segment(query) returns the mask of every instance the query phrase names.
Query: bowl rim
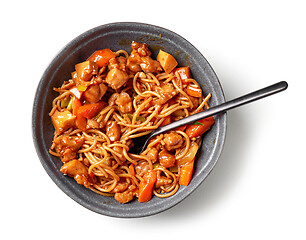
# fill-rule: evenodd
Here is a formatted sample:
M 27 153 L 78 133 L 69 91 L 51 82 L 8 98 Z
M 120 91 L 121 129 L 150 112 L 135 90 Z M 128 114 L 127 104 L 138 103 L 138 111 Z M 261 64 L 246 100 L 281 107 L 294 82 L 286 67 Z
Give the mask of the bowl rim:
M 62 56 L 64 52 L 73 46 L 78 44 L 81 40 L 90 36 L 94 33 L 103 29 L 120 26 L 128 27 L 132 25 L 142 27 L 157 29 L 170 33 L 188 44 L 199 55 L 204 59 L 212 74 L 217 82 L 216 82 L 222 94 L 221 101 L 225 103 L 225 98 L 223 89 L 215 71 L 207 60 L 197 48 L 193 46 L 190 42 L 178 34 L 166 28 L 150 24 L 138 22 L 113 22 L 94 27 L 80 34 L 65 45 L 52 59 L 45 70 L 38 84 L 35 95 L 32 112 L 32 136 L 35 148 L 40 161 L 44 169 L 57 186 L 66 194 L 75 201 L 88 209 L 100 214 L 112 217 L 127 218 L 144 217 L 156 214 L 164 211 L 175 206 L 193 193 L 195 189 L 201 185 L 214 168 L 219 159 L 223 149 L 225 141 L 227 129 L 227 113 L 222 114 L 222 119 L 223 128 L 221 132 L 221 141 L 219 142 L 219 146 L 214 153 L 214 161 L 210 162 L 205 169 L 203 176 L 199 179 L 197 184 L 189 187 L 188 194 L 186 194 L 177 201 L 169 205 L 166 205 L 152 211 L 147 211 L 146 213 L 124 214 L 120 214 L 109 211 L 98 209 L 83 201 L 72 191 L 66 188 L 62 185 L 61 181 L 51 169 L 44 159 L 46 158 L 46 153 L 42 152 L 40 144 L 46 145 L 39 133 L 40 128 L 36 124 L 38 113 L 37 107 L 42 97 L 39 93 L 44 86 L 43 85 L 51 69 L 54 65 Z

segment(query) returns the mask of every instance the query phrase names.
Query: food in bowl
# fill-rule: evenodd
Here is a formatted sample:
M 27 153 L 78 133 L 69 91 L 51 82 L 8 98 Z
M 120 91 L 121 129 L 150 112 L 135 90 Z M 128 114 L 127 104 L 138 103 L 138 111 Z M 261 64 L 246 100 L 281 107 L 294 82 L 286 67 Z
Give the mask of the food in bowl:
M 133 147 L 133 139 L 149 133 L 159 127 L 209 108 L 208 101 L 212 94 L 204 96 L 201 87 L 192 76 L 189 66 L 179 67 L 175 58 L 165 51 L 160 50 L 155 61 L 152 57 L 148 44 L 144 43 L 132 42 L 131 46 L 132 50 L 130 54 L 124 50 L 114 51 L 110 49 L 97 50 L 85 61 L 75 65 L 75 71 L 71 73 L 71 78 L 63 83 L 61 87 L 53 89 L 60 94 L 53 101 L 50 115 L 55 131 L 52 145 L 49 151 L 52 155 L 58 156 L 63 163 L 60 172 L 74 178 L 78 183 L 104 196 L 113 196 L 119 203 L 128 203 L 136 197 L 139 202 L 148 202 L 154 195 L 161 198 L 172 196 L 178 191 L 180 185 L 187 186 L 191 180 L 195 161 L 195 156 L 201 144 L 201 137 L 214 123 L 214 118 L 210 117 L 199 121 L 187 126 L 183 126 L 153 138 L 149 143 L 145 151 L 138 155 L 128 151 Z

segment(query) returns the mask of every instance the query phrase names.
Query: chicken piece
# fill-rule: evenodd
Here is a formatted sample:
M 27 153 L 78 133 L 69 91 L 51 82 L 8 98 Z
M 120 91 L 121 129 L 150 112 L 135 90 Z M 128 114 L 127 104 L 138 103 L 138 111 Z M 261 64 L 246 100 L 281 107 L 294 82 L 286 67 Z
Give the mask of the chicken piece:
M 142 57 L 141 60 L 140 66 L 143 71 L 145 72 L 158 73 L 162 71 L 162 69 L 160 63 L 158 61 L 154 60 L 150 57 L 146 56 L 147 57 Z
M 118 182 L 117 186 L 110 192 L 113 193 L 118 193 L 123 192 L 128 189 L 129 184 L 126 182 Z
M 146 155 L 154 164 L 157 160 L 158 156 L 158 150 L 156 148 L 152 148 L 151 151 L 150 149 Z
M 129 113 L 133 111 L 132 100 L 128 93 L 124 92 L 121 92 L 117 97 L 115 101 L 116 105 L 117 105 L 120 112 L 124 114 L 127 113 Z
M 140 67 L 141 59 L 141 58 L 137 52 L 136 54 L 132 52 L 127 61 L 127 66 L 129 70 L 136 73 L 137 72 L 141 72 L 142 68 Z
M 71 177 L 75 177 L 74 178 L 77 182 L 79 184 L 83 185 L 88 188 L 89 187 L 93 184 L 93 178 L 90 177 L 88 173 L 88 171 L 85 165 L 81 162 L 77 160 L 71 160 L 63 165 L 60 170 L 63 174 L 66 174 Z
M 174 132 L 170 132 L 170 133 L 165 134 L 163 140 L 165 143 L 165 148 L 169 151 L 171 151 L 175 149 L 180 148 L 183 144 L 184 141 L 183 140 L 182 136 Z
M 59 137 L 54 140 L 55 146 L 56 151 L 61 155 L 61 159 L 64 163 L 76 158 L 77 154 L 77 152 L 79 149 L 83 144 L 85 140 L 83 137 L 75 136 L 63 136 Z
M 99 123 L 97 120 L 93 119 L 87 119 L 87 129 L 96 129 L 103 128 L 106 124 L 106 123 L 103 118 Z
M 86 61 L 75 65 L 75 68 L 77 76 L 80 80 L 85 81 L 89 81 L 92 77 L 94 75 L 98 73 L 98 66 L 95 62 L 91 61 Z
M 159 62 L 151 58 L 151 53 L 148 47 L 148 44 L 144 43 L 142 43 L 132 42 L 131 46 L 133 50 L 130 55 L 127 61 L 127 66 L 131 71 L 136 72 L 140 72 L 141 70 L 145 72 L 158 73 L 163 70 Z
M 101 99 L 107 91 L 108 87 L 104 84 L 102 83 L 100 84 L 95 84 L 88 86 L 86 90 L 84 91 L 82 97 L 83 95 L 84 99 L 91 103 L 95 103 L 101 100 Z
M 132 47 L 133 51 L 138 53 L 140 57 L 151 56 L 151 51 L 149 49 L 149 45 L 145 43 L 140 43 L 133 41 L 131 44 L 131 49 Z
M 132 185 L 130 185 L 126 191 L 122 192 L 115 193 L 114 197 L 119 203 L 123 203 L 123 204 L 131 201 L 132 199 L 133 201 L 134 196 L 138 195 L 137 194 L 136 189 L 136 187 Z
M 120 138 L 121 134 L 121 130 L 120 125 L 116 124 L 118 123 L 114 121 L 108 121 L 106 125 L 106 134 L 112 143 L 113 142 L 118 141 Z
M 110 106 L 114 106 L 115 104 L 116 99 L 119 97 L 119 93 L 114 93 L 109 97 L 108 102 L 108 103 Z
M 178 92 L 174 87 L 172 84 L 164 84 L 160 86 L 162 87 L 156 87 L 156 91 L 158 92 L 161 97 L 159 99 L 155 100 L 155 103 L 161 105 L 165 103 L 175 96 Z
M 122 56 L 118 56 L 120 57 L 112 58 L 110 59 L 109 62 L 108 68 L 111 69 L 119 69 L 123 71 L 127 71 L 126 70 L 127 59 L 124 57 Z
M 111 69 L 108 73 L 106 77 L 106 81 L 110 87 L 116 90 L 125 85 L 129 78 L 128 74 L 126 72 L 115 68 L 116 69 Z
M 162 186 L 167 185 L 172 183 L 172 179 L 170 179 L 164 176 L 161 176 L 160 171 L 157 171 L 157 179 L 155 184 L 155 188 L 158 188 Z
M 142 177 L 145 175 L 150 168 L 149 163 L 147 161 L 143 160 L 141 161 L 139 161 L 137 165 L 135 167 L 136 174 Z
M 51 117 L 52 122 L 54 127 L 57 134 L 59 134 L 65 131 L 69 128 L 74 126 L 76 117 L 71 112 L 67 110 L 63 111 L 59 111 L 57 109 Z
M 170 153 L 165 149 L 160 152 L 159 151 L 158 157 L 159 163 L 163 166 L 167 168 L 173 167 L 175 164 L 175 160 L 176 160 L 174 155 Z

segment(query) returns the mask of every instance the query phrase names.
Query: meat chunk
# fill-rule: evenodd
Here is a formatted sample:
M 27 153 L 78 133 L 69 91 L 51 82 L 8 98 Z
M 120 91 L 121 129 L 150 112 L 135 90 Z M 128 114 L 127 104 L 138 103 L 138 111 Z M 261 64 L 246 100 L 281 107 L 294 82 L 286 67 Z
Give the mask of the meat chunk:
M 158 188 L 162 186 L 167 185 L 172 183 L 172 180 L 164 176 L 161 176 L 160 171 L 158 171 L 157 174 L 157 179 L 155 185 L 156 188 Z
M 136 174 L 142 177 L 146 174 L 144 173 L 148 173 L 146 172 L 150 169 L 149 164 L 147 161 L 139 161 L 137 165 L 135 167 Z
M 140 72 L 140 71 L 156 73 L 157 73 L 163 70 L 159 62 L 151 58 L 151 52 L 148 47 L 148 44 L 144 43 L 142 43 L 132 42 L 131 46 L 133 50 L 130 55 L 127 61 L 127 66 L 131 71 L 136 72 Z
M 143 71 L 145 72 L 158 73 L 162 71 L 162 69 L 160 63 L 158 61 L 154 60 L 150 57 L 146 56 L 148 57 L 142 57 L 141 60 L 140 66 Z
M 51 117 L 52 122 L 54 127 L 57 134 L 61 133 L 65 131 L 69 128 L 74 126 L 76 117 L 69 111 L 68 110 L 62 111 L 57 111 L 57 109 Z
M 75 68 L 77 76 L 80 80 L 85 81 L 89 81 L 93 75 L 97 74 L 98 70 L 98 66 L 95 62 L 91 61 L 86 61 L 75 65 Z
M 159 151 L 158 157 L 159 163 L 163 166 L 167 168 L 171 167 L 175 165 L 175 160 L 176 160 L 174 155 L 170 153 L 165 149 L 160 152 Z
M 172 84 L 164 84 L 160 86 L 162 87 L 157 87 L 156 90 L 159 94 L 161 97 L 157 100 L 155 102 L 156 104 L 160 104 L 160 105 L 165 103 L 175 96 L 178 92 L 174 87 Z
M 115 104 L 116 99 L 119 97 L 119 93 L 114 93 L 109 97 L 108 102 L 108 103 L 110 106 L 114 106 Z
M 102 84 L 95 84 L 88 86 L 86 90 L 84 91 L 82 97 L 83 95 L 84 99 L 88 101 L 88 102 L 95 103 L 99 101 L 103 97 L 106 92 L 108 88 L 105 84 L 101 83 Z
M 124 92 L 121 92 L 117 98 L 116 98 L 115 102 L 118 107 L 120 112 L 124 114 L 124 113 L 128 113 L 132 112 L 133 108 L 132 105 L 132 100 L 128 93 Z
M 119 182 L 117 185 L 111 192 L 114 193 L 124 192 L 126 189 L 127 191 L 127 189 L 129 185 L 127 182 Z
M 62 136 L 58 138 L 57 138 L 54 140 L 55 146 L 56 151 L 61 155 L 61 159 L 64 163 L 76 158 L 77 154 L 77 152 L 79 149 L 83 144 L 85 140 L 83 137 L 73 136 Z
M 123 204 L 131 201 L 136 194 L 136 187 L 132 185 L 130 185 L 127 190 L 123 192 L 119 192 L 115 193 L 114 197 L 119 203 L 123 203 Z
M 108 121 L 106 125 L 106 134 L 109 138 L 111 142 L 114 142 L 119 140 L 121 135 L 121 129 L 119 125 L 118 126 L 117 122 L 113 121 Z
M 75 177 L 74 178 L 77 182 L 79 184 L 83 185 L 88 188 L 89 187 L 92 185 L 93 181 L 89 175 L 86 166 L 81 162 L 77 160 L 73 160 L 66 163 L 61 167 L 60 171 L 64 174 L 66 174 L 71 177 Z
M 154 164 L 157 160 L 158 154 L 158 150 L 156 148 L 152 148 L 151 151 L 150 149 L 146 155 Z
M 131 52 L 136 52 L 138 53 L 140 57 L 151 56 L 151 51 L 149 49 L 149 45 L 145 43 L 140 43 L 133 41 L 131 44 L 131 48 L 134 50 Z
M 109 71 L 106 77 L 106 81 L 110 87 L 116 90 L 125 85 L 129 78 L 128 74 L 126 72 L 116 68 L 114 68 Z
M 109 59 L 109 63 L 108 68 L 111 69 L 119 69 L 125 71 L 126 71 L 126 69 L 127 59 L 125 57 L 121 56 L 118 57 Z
M 172 151 L 173 150 L 181 147 L 183 143 L 183 139 L 182 136 L 174 132 L 171 132 L 166 134 L 165 133 L 163 141 L 165 142 L 165 146 L 168 151 Z

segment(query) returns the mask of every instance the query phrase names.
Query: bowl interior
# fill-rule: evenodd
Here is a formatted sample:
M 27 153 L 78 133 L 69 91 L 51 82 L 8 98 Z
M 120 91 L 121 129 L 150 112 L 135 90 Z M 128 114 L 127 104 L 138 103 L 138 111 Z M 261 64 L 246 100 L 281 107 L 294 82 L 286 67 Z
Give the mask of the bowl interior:
M 119 203 L 111 197 L 105 197 L 95 193 L 78 184 L 71 178 L 63 175 L 59 170 L 62 165 L 60 159 L 49 154 L 48 150 L 52 143 L 53 134 L 54 130 L 50 118 L 48 114 L 51 108 L 52 101 L 58 94 L 51 89 L 60 86 L 66 80 L 71 78 L 71 73 L 74 69 L 75 64 L 84 61 L 97 49 L 109 48 L 115 51 L 121 49 L 131 52 L 130 43 L 134 41 L 149 43 L 153 58 L 157 56 L 159 49 L 163 49 L 173 55 L 177 60 L 180 66 L 190 66 L 193 77 L 198 81 L 203 88 L 204 95 L 211 93 L 212 97 L 209 103 L 212 106 L 218 105 L 224 102 L 224 95 L 220 84 L 213 70 L 201 53 L 186 40 L 180 36 L 166 29 L 151 25 L 139 23 L 113 23 L 111 24 L 103 25 L 90 30 L 77 37 L 64 47 L 52 61 L 44 73 L 38 86 L 34 102 L 32 124 L 34 144 L 41 162 L 46 171 L 56 184 L 69 196 L 77 202 L 87 208 L 98 213 L 115 217 L 142 217 L 158 213 L 167 209 L 175 205 L 184 199 L 200 185 L 210 172 L 216 163 L 220 154 L 225 140 L 226 124 L 226 114 L 219 115 L 215 118 L 216 122 L 210 131 L 205 134 L 201 148 L 197 155 L 193 178 L 188 187 L 181 186 L 177 193 L 171 197 L 162 199 L 155 197 L 147 203 L 139 203 L 136 199 L 130 203 L 124 204 Z

